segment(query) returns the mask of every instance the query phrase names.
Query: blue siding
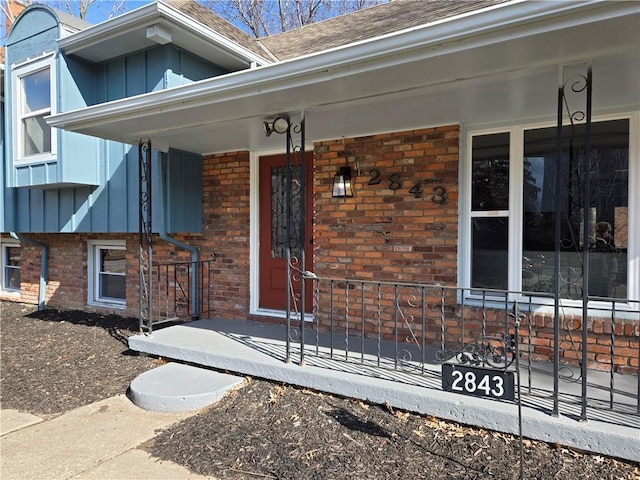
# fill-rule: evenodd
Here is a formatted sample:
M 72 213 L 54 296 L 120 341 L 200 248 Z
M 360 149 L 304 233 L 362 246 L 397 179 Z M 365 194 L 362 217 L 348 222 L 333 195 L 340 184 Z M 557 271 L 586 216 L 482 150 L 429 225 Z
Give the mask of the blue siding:
M 167 231 L 172 233 L 181 232 L 202 232 L 202 163 L 201 156 L 186 152 L 171 150 L 168 155 L 167 168 L 167 187 L 166 191 L 167 215 Z
M 56 40 L 59 36 L 58 22 L 53 11 L 43 6 L 35 6 L 30 9 L 22 13 L 14 23 L 6 41 L 6 50 L 7 66 L 15 63 L 19 63 L 31 58 L 39 56 L 44 52 L 52 52 L 56 47 Z
M 10 100 L 13 87 L 10 66 L 40 57 L 46 52 L 54 52 L 56 48 L 56 40 L 59 35 L 58 23 L 53 11 L 45 7 L 39 6 L 34 6 L 22 13 L 14 23 L 6 41 L 5 57 L 7 97 L 6 112 L 7 118 L 13 118 L 13 107 Z M 56 181 L 58 172 L 55 164 L 43 165 L 25 165 L 15 172 L 13 168 L 13 122 L 7 122 L 5 130 L 6 135 L 5 180 L 7 187 L 26 185 L 31 185 L 36 182 Z
M 68 111 L 77 109 L 96 104 L 96 84 L 97 76 L 96 67 L 81 60 L 74 57 L 69 57 L 61 56 L 59 61 L 60 79 L 60 84 L 58 90 L 58 107 L 59 111 Z
M 145 64 L 145 76 L 146 84 L 145 91 L 148 92 L 161 90 L 165 88 L 165 74 L 166 66 L 164 48 L 154 48 L 146 52 Z
M 104 68 L 105 68 L 104 76 L 101 80 L 106 96 L 103 101 L 107 102 L 127 97 L 126 96 L 125 80 L 126 78 L 125 59 L 120 59 L 107 63 Z
M 146 92 L 146 62 L 145 64 L 146 56 L 142 53 L 129 56 L 125 59 L 125 75 L 124 82 L 126 87 L 125 92 L 126 97 L 140 95 Z
M 228 73 L 228 71 L 218 66 L 205 61 L 198 57 L 178 48 L 172 47 L 167 50 L 167 59 L 166 82 L 168 88 L 179 86 Z
M 52 162 L 31 164 L 29 165 L 22 165 L 14 169 L 15 173 L 15 186 L 18 187 L 36 185 L 43 185 L 56 182 L 58 171 L 58 163 L 54 161 Z
M 16 63 L 39 57 L 45 52 L 54 52 L 54 70 L 56 75 L 52 79 L 52 86 L 55 90 L 58 111 L 83 107 L 88 104 L 85 97 L 90 101 L 95 100 L 94 76 L 91 72 L 91 67 L 72 58 L 68 61 L 57 53 L 57 38 L 61 35 L 55 11 L 43 6 L 32 6 L 25 10 L 15 22 L 7 39 L 6 60 L 7 68 Z M 13 126 L 10 122 L 6 127 L 7 139 L 7 152 L 11 152 L 5 160 L 6 175 L 5 180 L 7 186 L 24 187 L 38 186 L 48 188 L 72 184 L 96 185 L 99 181 L 98 172 L 98 160 L 91 152 L 96 149 L 97 139 L 56 130 L 52 132 L 57 136 L 57 157 L 55 161 L 13 166 Z M 8 93 L 13 91 L 11 72 L 7 71 Z M 8 119 L 13 117 L 11 102 L 8 102 Z
M 102 73 L 96 82 L 98 95 L 104 101 L 110 101 L 158 90 L 169 88 L 220 75 L 229 72 L 220 67 L 182 50 L 172 45 L 154 47 L 106 62 L 102 68 Z
M 46 206 L 46 211 L 44 217 L 44 221 L 43 230 L 46 232 L 57 232 L 59 223 L 59 198 L 58 191 L 54 190 L 47 190 L 43 192 L 43 201 Z
M 68 132 L 60 131 L 58 135 L 58 161 L 14 168 L 10 160 L 4 160 L 10 176 L 20 188 L 4 188 L 5 212 L 4 225 L 21 232 L 134 233 L 138 231 L 138 147 L 113 142 Z M 172 45 L 160 45 L 96 65 L 59 54 L 56 58 L 58 111 L 67 111 L 184 84 L 225 73 L 223 69 Z M 202 164 L 200 155 L 183 152 L 172 151 L 167 155 L 168 179 L 166 187 L 167 211 L 166 227 L 168 232 L 202 232 Z M 55 51 L 58 34 L 57 20 L 50 10 L 30 7 L 10 36 L 13 43 L 6 55 L 24 59 L 46 50 Z M 153 187 L 152 210 L 154 231 L 158 231 L 163 214 L 160 203 L 159 152 L 152 152 Z

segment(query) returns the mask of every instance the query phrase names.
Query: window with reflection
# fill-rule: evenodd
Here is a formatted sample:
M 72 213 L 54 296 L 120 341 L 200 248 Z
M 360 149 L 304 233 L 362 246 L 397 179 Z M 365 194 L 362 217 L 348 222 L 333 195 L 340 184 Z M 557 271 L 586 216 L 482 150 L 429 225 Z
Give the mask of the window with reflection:
M 553 292 L 556 204 L 560 206 L 561 231 L 560 236 L 560 291 L 563 298 L 581 298 L 583 285 L 583 249 L 589 248 L 589 296 L 627 298 L 627 277 L 626 273 L 628 229 L 629 185 L 629 124 L 627 120 L 593 123 L 591 129 L 589 206 L 588 215 L 588 239 L 584 240 L 584 206 L 585 150 L 584 143 L 571 137 L 584 138 L 585 126 L 566 127 L 563 136 L 566 140 L 560 170 L 560 191 L 555 191 L 555 177 L 557 172 L 555 127 L 524 131 L 523 238 L 523 255 L 522 282 L 523 290 Z
M 4 244 L 1 252 L 2 260 L 2 290 L 9 292 L 19 292 L 21 280 L 20 270 L 21 250 L 19 245 L 15 244 Z
M 55 155 L 55 139 L 52 133 L 52 129 L 47 124 L 45 118 L 54 112 L 53 104 L 55 96 L 52 82 L 53 62 L 53 55 L 48 55 L 41 58 L 14 68 L 12 73 L 13 91 L 14 139 L 14 157 L 16 162 L 48 160 Z
M 639 240 L 629 222 L 636 214 L 629 200 L 630 178 L 630 119 L 592 122 L 590 137 L 589 186 L 585 194 L 586 160 L 586 129 L 584 125 L 565 126 L 563 132 L 562 157 L 558 166 L 557 153 L 557 128 L 553 126 L 542 128 L 513 128 L 506 132 L 471 135 L 471 199 L 469 249 L 471 287 L 550 293 L 554 292 L 556 245 L 559 245 L 559 285 L 562 299 L 579 299 L 583 297 L 584 273 L 588 273 L 588 296 L 604 299 L 625 299 L 629 297 L 630 272 L 629 243 Z M 583 267 L 584 249 L 589 251 L 588 269 Z M 556 217 L 560 222 L 560 236 L 556 243 Z M 522 187 L 510 193 L 509 186 L 518 184 Z M 584 211 L 585 199 L 589 202 L 587 216 Z M 585 239 L 585 217 L 588 234 Z
M 89 285 L 89 304 L 118 305 L 124 307 L 126 300 L 126 276 L 127 268 L 125 243 L 120 241 L 101 242 L 97 241 L 89 241 L 88 249 L 89 257 L 88 281 Z
M 509 160 L 510 136 L 507 132 L 474 137 L 472 155 L 472 184 L 471 201 L 472 205 L 471 220 L 471 286 L 492 289 L 508 289 L 508 231 L 509 185 Z

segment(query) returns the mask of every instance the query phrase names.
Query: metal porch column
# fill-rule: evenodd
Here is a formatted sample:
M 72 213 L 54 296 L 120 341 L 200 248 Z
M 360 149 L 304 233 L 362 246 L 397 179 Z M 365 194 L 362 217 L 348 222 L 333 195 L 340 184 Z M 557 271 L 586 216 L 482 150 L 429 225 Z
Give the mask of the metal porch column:
M 151 140 L 140 141 L 138 148 L 139 170 L 139 268 L 139 327 L 141 332 L 146 330 L 149 335 L 152 331 L 153 316 L 152 279 L 152 197 L 151 158 Z

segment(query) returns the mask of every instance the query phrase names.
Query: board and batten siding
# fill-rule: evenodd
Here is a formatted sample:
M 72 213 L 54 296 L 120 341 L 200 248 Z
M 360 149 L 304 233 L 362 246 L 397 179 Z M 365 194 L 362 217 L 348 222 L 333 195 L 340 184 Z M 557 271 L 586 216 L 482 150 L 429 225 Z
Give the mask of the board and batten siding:
M 5 213 L 2 230 L 29 233 L 111 233 L 138 232 L 138 147 L 57 130 L 58 150 L 56 160 L 15 167 L 9 155 L 5 162 L 7 174 L 4 179 L 4 190 L 2 207 Z M 55 86 L 58 111 L 67 111 L 181 85 L 226 73 L 223 69 L 172 45 L 156 46 L 98 64 L 91 64 L 73 56 L 65 56 L 57 50 L 56 39 L 59 35 L 59 25 L 52 9 L 32 7 L 14 27 L 9 40 L 16 40 L 7 49 L 7 57 L 20 62 L 44 51 L 55 51 Z M 153 151 L 152 167 L 153 189 L 153 227 L 156 232 L 162 219 L 158 193 L 160 186 L 159 156 L 164 155 L 167 161 L 166 198 L 166 230 L 170 232 L 200 232 L 202 228 L 202 163 L 199 155 L 171 150 L 167 155 Z

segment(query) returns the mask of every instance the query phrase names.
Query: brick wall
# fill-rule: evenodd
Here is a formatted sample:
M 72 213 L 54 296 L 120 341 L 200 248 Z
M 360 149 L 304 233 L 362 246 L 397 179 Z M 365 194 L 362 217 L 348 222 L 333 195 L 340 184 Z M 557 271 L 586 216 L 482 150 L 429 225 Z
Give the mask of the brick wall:
M 137 316 L 138 310 L 138 278 L 137 235 L 125 235 L 47 234 L 24 234 L 28 238 L 46 244 L 48 248 L 48 263 L 45 302 L 48 308 L 73 309 Z M 126 283 L 127 309 L 99 307 L 87 305 L 88 293 L 87 240 L 125 240 L 127 249 L 126 262 L 128 273 Z M 21 242 L 21 290 L 19 296 L 8 296 L 0 292 L 0 299 L 18 300 L 25 303 L 38 304 L 40 274 L 41 270 L 41 247 Z
M 447 126 L 436 128 L 322 142 L 315 149 L 314 211 L 314 269 L 319 276 L 342 277 L 410 282 L 440 283 L 456 285 L 456 257 L 458 237 L 458 208 L 459 126 Z M 356 176 L 354 197 L 342 199 L 331 197 L 333 176 L 346 162 Z M 410 191 L 418 182 L 422 182 L 422 194 L 418 196 Z M 442 203 L 433 202 L 436 193 L 440 194 L 435 201 L 446 200 Z
M 172 235 L 173 238 L 198 248 L 201 260 L 212 260 L 211 271 L 212 285 L 208 292 L 212 308 L 208 314 L 233 319 L 247 319 L 249 307 L 249 202 L 250 188 L 248 151 L 208 156 L 203 159 L 203 202 L 204 227 L 202 234 Z M 48 245 L 48 280 L 45 300 L 48 307 L 115 313 L 138 317 L 138 234 L 89 235 L 85 234 L 29 234 L 24 236 Z M 87 240 L 125 240 L 127 253 L 126 310 L 87 305 L 88 292 L 87 251 Z M 25 243 L 21 243 L 21 295 L 0 292 L 0 299 L 38 304 L 41 248 Z M 190 253 L 165 242 L 156 235 L 153 239 L 153 264 L 183 262 L 191 262 Z
M 249 311 L 249 293 L 250 193 L 250 160 L 249 153 L 245 151 L 205 157 L 203 161 L 203 173 L 204 221 L 203 234 L 200 243 L 202 258 L 215 258 L 214 275 L 214 287 L 212 292 L 213 312 L 216 316 L 232 319 L 246 319 Z
M 420 130 L 319 142 L 315 146 L 313 195 L 314 201 L 314 251 L 312 269 L 319 277 L 428 284 L 457 285 L 459 129 L 456 125 Z M 250 155 L 245 151 L 203 157 L 203 234 L 175 235 L 176 239 L 199 248 L 201 260 L 211 260 L 211 286 L 207 290 L 211 307 L 207 315 L 230 319 L 249 319 Z M 138 316 L 138 270 L 137 235 L 107 235 L 50 234 L 28 236 L 49 245 L 49 281 L 47 287 L 47 305 L 52 307 L 114 312 L 132 316 Z M 87 306 L 87 240 L 100 238 L 127 240 L 127 310 L 121 311 Z M 606 319 L 589 319 L 589 366 L 607 369 L 612 362 L 618 371 L 637 371 L 639 324 L 634 320 L 612 323 Z M 553 349 L 553 323 L 551 314 L 536 314 L 522 323 L 521 335 L 529 350 L 537 359 L 549 359 Z M 381 312 L 377 311 L 377 298 L 364 298 L 365 325 L 355 318 L 351 329 L 363 328 L 370 334 L 377 333 L 376 316 L 381 313 L 381 333 L 389 338 L 398 332 L 402 339 L 410 332 L 402 328 L 396 332 L 392 316 L 396 301 L 392 292 L 381 294 Z M 22 289 L 20 301 L 37 303 L 40 262 L 40 248 L 22 243 Z M 581 320 L 563 320 L 561 355 L 563 361 L 573 361 L 581 347 Z M 355 196 L 351 198 L 331 198 L 333 175 L 345 164 L 351 165 L 354 175 Z M 413 325 L 413 334 L 437 346 L 442 338 L 439 306 L 427 311 L 427 325 Z M 455 298 L 450 298 L 445 309 L 445 337 L 468 341 L 476 332 L 469 323 L 463 340 Z M 154 263 L 190 261 L 190 254 L 154 237 Z M 326 303 L 315 304 L 315 320 L 328 329 L 330 312 L 335 326 L 344 327 L 347 311 L 335 306 L 331 313 Z M 349 295 L 353 315 L 361 301 L 352 287 L 339 284 L 336 305 Z M 500 313 L 486 317 L 489 332 L 498 332 L 505 322 Z M 465 318 L 479 320 L 478 314 L 468 309 Z M 617 354 L 612 360 L 609 346 L 613 343 Z M 418 319 L 421 313 L 419 308 L 408 313 Z M 437 306 L 439 298 L 427 298 L 427 302 Z M 422 194 L 417 196 L 416 183 L 421 186 Z

